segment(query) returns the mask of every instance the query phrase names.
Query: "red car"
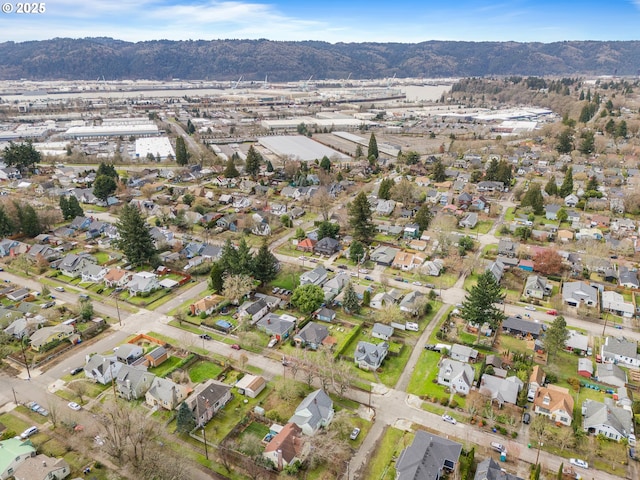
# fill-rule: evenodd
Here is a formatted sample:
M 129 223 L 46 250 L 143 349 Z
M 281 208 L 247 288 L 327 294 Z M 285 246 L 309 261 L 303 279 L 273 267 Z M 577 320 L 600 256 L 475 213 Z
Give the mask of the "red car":
M 231 347 L 232 349 L 237 350 L 241 350 L 241 349 L 240 345 L 236 344 L 232 344 Z
M 546 314 L 556 316 L 558 314 L 557 310 L 548 310 L 546 313 Z

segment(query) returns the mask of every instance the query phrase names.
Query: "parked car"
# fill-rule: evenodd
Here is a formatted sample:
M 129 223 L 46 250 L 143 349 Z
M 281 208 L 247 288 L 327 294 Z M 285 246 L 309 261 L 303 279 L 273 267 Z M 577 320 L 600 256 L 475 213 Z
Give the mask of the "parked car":
M 546 311 L 546 314 L 550 315 L 555 316 L 558 314 L 557 310 L 553 309 L 551 310 Z
M 418 323 L 412 322 L 406 322 L 405 326 L 406 330 L 413 331 L 419 331 L 419 327 Z
M 267 346 L 268 348 L 272 348 L 278 343 L 278 339 L 276 338 L 272 338 L 269 342 Z
M 374 281 L 374 279 L 373 278 L 369 276 L 365 276 L 364 279 L 365 280 L 370 281 Z
M 205 340 L 210 340 L 213 338 L 210 335 L 206 334 L 200 334 L 199 337 Z
M 237 350 L 241 350 L 241 349 L 240 345 L 236 344 L 232 344 L 231 347 L 232 349 Z
M 338 266 L 337 268 L 344 270 L 348 269 L 349 268 L 345 265 L 341 265 L 343 264 L 339 265 Z
M 587 462 L 583 460 L 574 458 L 570 458 L 569 461 L 570 464 L 576 466 L 583 468 L 588 469 L 589 467 Z
M 280 292 L 280 288 L 279 287 L 275 287 L 272 289 L 272 293 L 274 294 L 278 294 Z
M 523 420 L 522 420 L 524 424 L 529 424 L 531 420 L 531 415 L 529 413 L 525 412 L 523 416 Z
M 75 402 L 69 402 L 68 405 L 69 408 L 75 411 L 77 411 L 81 410 L 82 407 L 78 404 Z
M 20 436 L 21 439 L 25 439 L 33 435 L 38 432 L 38 428 L 36 426 L 32 426 L 23 431 L 22 434 Z
M 42 407 L 37 403 L 35 402 L 31 402 L 27 405 L 32 411 L 37 412 L 38 409 Z
M 400 277 L 395 277 L 394 280 L 400 282 L 404 282 L 404 280 Z
M 502 444 L 495 442 L 491 442 L 490 445 L 492 449 L 496 451 L 502 453 L 504 450 L 505 452 L 505 448 Z
M 47 309 L 52 307 L 56 305 L 56 303 L 55 301 L 51 301 L 42 305 L 43 310 L 44 309 Z
M 40 407 L 35 411 L 39 414 L 46 417 L 49 416 L 49 411 L 42 407 Z
M 65 291 L 64 287 L 58 286 L 59 287 L 55 287 L 54 290 L 61 292 L 64 292 Z
M 83 367 L 77 367 L 73 369 L 70 372 L 71 375 L 76 375 L 83 371 Z
M 457 422 L 454 418 L 447 414 L 443 414 L 442 417 L 443 421 L 447 422 L 454 425 L 458 423 Z
M 360 433 L 361 429 L 357 427 L 353 429 L 350 435 L 350 439 L 352 440 L 356 440 Z
M 534 311 L 536 311 L 536 308 L 534 306 L 528 305 L 526 307 L 525 305 L 525 310 Z
M 83 300 L 89 299 L 89 296 L 86 294 L 83 293 L 78 295 L 79 299 L 85 299 Z
M 356 272 L 350 272 L 350 276 L 353 277 L 357 277 L 358 275 L 358 273 Z
M 422 283 L 418 281 L 415 281 L 411 283 L 414 285 L 417 286 L 422 286 Z

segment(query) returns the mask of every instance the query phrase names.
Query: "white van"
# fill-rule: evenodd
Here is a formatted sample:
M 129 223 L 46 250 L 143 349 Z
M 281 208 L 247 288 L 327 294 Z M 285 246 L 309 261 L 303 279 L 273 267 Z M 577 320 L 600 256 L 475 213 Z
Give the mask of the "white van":
M 406 322 L 405 326 L 406 330 L 413 331 L 419 331 L 419 327 L 418 323 L 412 322 Z
M 21 439 L 26 439 L 31 436 L 38 432 L 38 428 L 35 426 L 31 426 L 23 432 L 20 436 Z

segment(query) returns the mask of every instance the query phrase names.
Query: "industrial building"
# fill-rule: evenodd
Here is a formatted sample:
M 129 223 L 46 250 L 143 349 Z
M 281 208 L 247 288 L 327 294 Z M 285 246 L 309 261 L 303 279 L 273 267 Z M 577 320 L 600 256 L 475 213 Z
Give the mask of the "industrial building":
M 351 159 L 348 155 L 343 154 L 331 148 L 321 144 L 307 137 L 299 135 L 293 136 L 276 136 L 262 137 L 258 138 L 259 144 L 281 158 L 289 158 L 302 161 L 310 161 L 319 160 L 326 156 L 331 159 L 336 159 L 339 161 L 347 161 Z
M 136 139 L 135 144 L 135 157 L 144 159 L 150 153 L 157 159 L 158 155 L 161 160 L 165 160 L 170 156 L 175 158 L 175 152 L 168 137 L 145 137 Z

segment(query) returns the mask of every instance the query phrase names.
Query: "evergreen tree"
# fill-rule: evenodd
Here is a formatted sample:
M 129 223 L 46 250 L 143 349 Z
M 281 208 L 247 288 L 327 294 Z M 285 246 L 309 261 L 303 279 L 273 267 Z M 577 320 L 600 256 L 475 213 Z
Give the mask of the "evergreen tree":
M 59 200 L 59 204 L 62 214 L 64 220 L 70 220 L 68 219 L 74 218 L 70 215 L 69 210 L 68 200 L 65 195 L 61 195 Z
M 391 190 L 395 183 L 391 178 L 385 178 L 381 180 L 378 190 L 378 199 L 389 200 L 391 197 Z
M 362 307 L 363 306 L 368 307 L 370 304 L 371 296 L 370 291 L 369 289 L 365 289 L 363 293 Z
M 270 160 L 268 160 L 266 164 L 266 171 L 271 173 L 272 172 L 274 171 L 274 168 Z
M 536 183 L 532 183 L 526 193 L 521 202 L 521 207 L 531 206 L 535 214 L 538 215 L 542 214 L 544 211 L 544 202 L 540 188 L 540 184 Z
M 432 178 L 436 183 L 442 182 L 446 180 L 446 170 L 444 165 L 439 158 L 433 165 Z
M 562 154 L 566 154 L 570 153 L 573 149 L 573 136 L 572 129 L 568 128 L 563 130 L 558 137 L 558 142 L 556 146 L 557 151 Z
M 2 205 L 0 205 L 0 237 L 4 237 L 15 233 L 13 223 Z
M 379 156 L 379 149 L 378 151 L 377 141 L 375 136 L 372 132 L 369 140 L 367 157 L 370 161 L 373 160 L 377 160 Z
M 598 189 L 598 182 L 596 177 L 591 175 L 585 189 L 587 191 L 597 191 Z
M 546 185 L 545 186 L 545 191 L 548 195 L 552 196 L 556 196 L 558 193 L 558 189 L 555 176 L 552 176 L 548 181 Z
M 28 141 L 23 143 L 17 144 L 11 141 L 7 147 L 5 147 L 2 155 L 5 165 L 17 168 L 21 173 L 34 169 L 37 163 L 41 163 L 41 154 L 33 146 L 32 142 Z
M 187 133 L 190 135 L 194 134 L 196 129 L 191 120 L 189 119 L 187 123 Z
M 496 180 L 503 182 L 505 186 L 510 186 L 512 178 L 512 174 L 513 174 L 511 165 L 507 161 L 502 159 L 499 162 L 496 175 Z
M 625 120 L 621 120 L 619 124 L 616 126 L 615 133 L 615 137 L 619 137 L 626 138 L 628 132 L 627 125 Z
M 266 240 L 264 240 L 259 249 L 258 252 L 253 260 L 253 277 L 265 284 L 276 278 L 279 270 L 279 263 L 277 259 L 269 250 Z
M 179 407 L 176 419 L 176 430 L 180 433 L 188 433 L 192 431 L 196 426 L 196 422 L 194 416 L 192 412 L 184 400 Z
M 318 236 L 318 240 L 328 237 L 336 239 L 339 233 L 340 229 L 340 225 L 329 221 L 323 221 L 318 224 L 318 230 L 317 232 Z
M 245 165 L 245 169 L 246 173 L 252 177 L 254 177 L 258 174 L 260 170 L 260 166 L 263 160 L 261 155 L 255 149 L 253 145 L 251 145 L 248 151 Z
M 93 194 L 98 198 L 104 201 L 116 191 L 117 185 L 113 177 L 105 175 L 100 175 L 96 177 L 93 186 Z
M 490 161 L 486 171 L 485 178 L 486 181 L 495 181 L 497 180 L 498 168 L 498 159 L 494 157 Z
M 225 178 L 235 178 L 239 176 L 240 175 L 234 164 L 234 159 L 232 155 L 228 160 L 225 168 L 224 173 Z
M 19 206 L 18 217 L 20 224 L 20 231 L 27 236 L 32 238 L 40 234 L 43 230 L 36 212 L 32 206 L 28 204 L 23 204 Z
M 155 260 L 156 250 L 147 225 L 138 208 L 129 204 L 125 204 L 121 210 L 119 218 L 116 225 L 119 237 L 114 243 L 123 253 L 131 264 L 136 266 L 149 263 Z
M 587 131 L 582 134 L 581 137 L 582 140 L 580 146 L 579 151 L 586 155 L 593 153 L 595 146 L 595 139 L 593 131 Z
M 231 241 L 231 239 L 227 239 L 225 243 L 222 248 L 220 259 L 218 262 L 223 270 L 225 272 L 229 274 L 236 274 L 240 273 L 238 267 L 239 263 L 238 258 L 238 254 L 237 250 Z
M 569 167 L 566 172 L 563 182 L 559 190 L 559 196 L 564 198 L 573 192 L 573 184 L 572 167 Z
M 608 135 L 613 135 L 615 131 L 616 127 L 615 121 L 613 119 L 609 119 L 604 128 L 606 133 L 610 134 Z
M 251 275 L 253 272 L 253 256 L 244 236 L 240 240 L 237 251 L 237 273 L 243 275 Z
M 218 293 L 222 292 L 224 284 L 224 280 L 225 270 L 221 262 L 214 262 L 211 267 L 209 278 L 209 284 L 212 290 Z
M 71 195 L 69 198 L 67 203 L 68 207 L 67 207 L 69 212 L 70 218 L 74 218 L 77 216 L 84 216 L 84 212 L 82 207 L 75 196 Z
M 359 313 L 360 309 L 360 305 L 359 300 L 351 282 L 348 282 L 345 287 L 342 305 L 343 308 L 346 313 L 355 314 Z
M 472 287 L 462 304 L 461 313 L 461 317 L 469 323 L 480 327 L 486 322 L 494 333 L 498 329 L 505 316 L 501 309 L 496 306 L 505 296 L 491 271 L 487 270 L 479 277 L 476 285 Z M 481 334 L 480 328 L 478 328 L 478 342 Z
M 326 172 L 330 172 L 331 168 L 331 163 L 330 159 L 327 156 L 323 156 L 323 157 L 320 162 L 320 168 L 324 170 Z
M 357 240 L 353 240 L 350 246 L 349 251 L 349 259 L 355 263 L 358 263 L 362 261 L 364 257 L 365 251 L 363 244 Z
M 361 158 L 363 155 L 363 151 L 362 146 L 358 144 L 356 147 L 355 153 L 354 155 L 356 159 Z
M 183 166 L 188 164 L 189 156 L 187 151 L 185 142 L 182 136 L 178 136 L 176 139 L 176 151 L 175 149 L 176 157 L 176 164 Z
M 349 215 L 349 223 L 354 231 L 354 238 L 366 245 L 370 244 L 375 234 L 375 227 L 372 221 L 372 214 L 370 205 L 366 195 L 362 190 L 348 207 Z
M 119 176 L 113 164 L 106 164 L 103 162 L 101 162 L 96 173 L 96 177 L 100 176 L 101 175 L 105 175 L 114 178 L 116 181 L 119 177 Z
M 421 231 L 424 231 L 428 229 L 430 224 L 433 219 L 433 215 L 430 209 L 430 207 L 427 203 L 423 203 L 418 210 L 414 218 L 414 222 L 419 226 Z

